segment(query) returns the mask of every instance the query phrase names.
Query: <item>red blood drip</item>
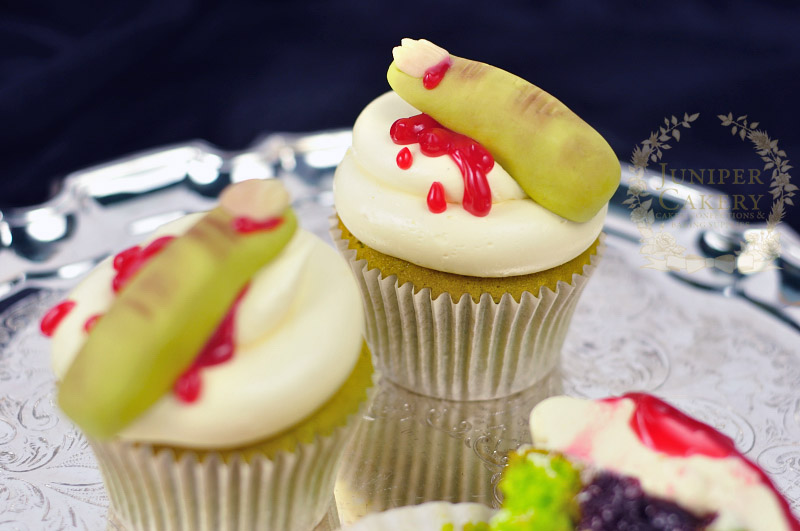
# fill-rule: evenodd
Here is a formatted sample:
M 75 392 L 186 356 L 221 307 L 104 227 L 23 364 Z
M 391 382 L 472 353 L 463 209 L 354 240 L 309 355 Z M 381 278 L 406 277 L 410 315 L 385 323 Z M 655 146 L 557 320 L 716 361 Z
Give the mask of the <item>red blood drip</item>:
M 636 407 L 631 423 L 633 430 L 645 445 L 657 451 L 676 457 L 687 457 L 698 454 L 713 458 L 723 458 L 738 454 L 734 444 L 730 438 L 699 421 L 694 419 L 654 396 L 642 393 L 630 393 L 624 396 L 634 401 Z
M 84 328 L 83 326 L 85 332 L 89 333 L 94 326 L 102 315 L 103 314 L 95 314 L 88 318 L 84 324 Z
M 427 69 L 423 77 L 423 86 L 429 90 L 436 88 L 439 84 L 452 64 L 452 60 L 448 57 L 436 65 Z
M 758 475 L 765 486 L 773 491 L 780 504 L 791 530 L 800 531 L 800 523 L 794 516 L 786 501 L 766 474 L 736 449 L 733 440 L 708 425 L 694 419 L 656 397 L 643 393 L 628 393 L 622 397 L 605 399 L 606 402 L 615 402 L 623 398 L 631 399 L 636 406 L 630 422 L 632 428 L 643 444 L 655 451 L 678 457 L 688 457 L 692 455 L 701 455 L 713 458 L 737 458 Z
M 408 148 L 404 146 L 398 153 L 396 157 L 396 162 L 398 167 L 404 170 L 406 170 L 410 168 L 413 162 L 413 156 Z
M 66 315 L 75 307 L 76 303 L 75 301 L 67 300 L 58 304 L 49 310 L 44 316 L 40 322 L 40 329 L 43 334 L 48 337 L 52 336 L 58 326 Z
M 186 403 L 191 403 L 197 400 L 199 397 L 202 385 L 199 368 L 193 366 L 181 375 L 176 381 L 174 385 L 173 391 L 180 400 Z
M 284 221 L 282 217 L 275 217 L 260 221 L 245 217 L 238 217 L 234 219 L 234 229 L 240 233 L 249 233 L 259 231 L 265 231 L 274 229 L 281 225 Z
M 494 159 L 484 147 L 472 139 L 448 129 L 441 125 L 428 115 L 422 114 L 411 117 L 399 119 L 391 125 L 390 136 L 395 144 L 404 145 L 419 143 L 422 153 L 427 156 L 434 157 L 448 154 L 460 169 L 464 183 L 464 194 L 461 202 L 465 210 L 478 217 L 486 216 L 491 210 L 491 191 L 486 175 L 494 166 Z
M 199 398 L 202 387 L 202 381 L 200 375 L 200 370 L 205 367 L 216 365 L 230 360 L 233 356 L 235 349 L 234 336 L 236 311 L 247 289 L 247 285 L 239 294 L 218 326 L 192 364 L 176 381 L 173 388 L 173 392 L 179 400 L 188 403 L 194 402 Z
M 135 259 L 141 251 L 140 247 L 136 245 L 118 253 L 114 258 L 113 263 L 113 267 L 116 271 L 120 271 L 128 266 L 129 262 Z
M 113 266 L 117 273 L 112 281 L 112 288 L 115 293 L 119 292 L 148 260 L 160 252 L 168 243 L 174 239 L 174 236 L 164 236 L 154 240 L 143 249 L 138 246 L 134 246 L 119 253 L 114 257 Z
M 446 211 L 447 205 L 443 185 L 439 182 L 433 182 L 427 196 L 427 203 L 429 211 L 437 214 Z

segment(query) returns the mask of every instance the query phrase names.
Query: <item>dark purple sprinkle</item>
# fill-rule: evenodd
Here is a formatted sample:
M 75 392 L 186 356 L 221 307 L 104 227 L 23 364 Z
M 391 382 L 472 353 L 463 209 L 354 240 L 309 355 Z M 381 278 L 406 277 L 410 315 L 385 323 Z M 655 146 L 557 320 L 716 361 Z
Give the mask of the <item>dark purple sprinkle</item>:
M 580 531 L 702 531 L 713 521 L 715 515 L 696 516 L 672 502 L 645 495 L 638 480 L 630 477 L 624 477 L 609 473 L 600 473 L 579 494 L 581 514 Z

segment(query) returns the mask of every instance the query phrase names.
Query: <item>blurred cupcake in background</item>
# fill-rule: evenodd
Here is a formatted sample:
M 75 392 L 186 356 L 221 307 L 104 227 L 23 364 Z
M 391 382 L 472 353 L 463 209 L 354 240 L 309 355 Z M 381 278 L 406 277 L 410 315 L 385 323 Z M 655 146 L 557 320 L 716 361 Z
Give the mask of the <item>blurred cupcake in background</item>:
M 223 191 L 218 207 L 205 214 L 188 216 L 162 228 L 154 238 L 104 261 L 42 321 L 42 330 L 52 337 L 53 366 L 58 380 L 59 407 L 86 433 L 100 466 L 111 501 L 109 519 L 127 529 L 266 529 L 309 530 L 321 520 L 331 504 L 337 469 L 373 376 L 370 356 L 363 339 L 363 312 L 358 290 L 346 263 L 320 239 L 298 228 L 285 191 L 279 181 L 244 181 Z
M 533 445 L 512 454 L 499 486 L 505 497 L 502 510 L 492 520 L 492 529 L 587 529 L 601 531 L 623 529 L 716 530 L 725 531 L 800 531 L 800 525 L 785 499 L 764 472 L 737 450 L 732 439 L 654 396 L 643 393 L 630 393 L 620 396 L 593 401 L 559 395 L 543 401 L 531 412 L 530 423 Z
M 575 305 L 602 252 L 601 231 L 609 199 L 619 184 L 620 166 L 615 154 L 601 136 L 560 102 L 542 90 L 498 68 L 457 57 L 428 42 L 404 39 L 387 74 L 393 90 L 366 106 L 354 125 L 353 145 L 335 173 L 334 188 L 337 216 L 332 223 L 333 240 L 351 265 L 361 287 L 367 318 L 367 338 L 381 373 L 400 386 L 425 395 L 456 400 L 491 399 L 510 395 L 535 385 L 556 367 Z

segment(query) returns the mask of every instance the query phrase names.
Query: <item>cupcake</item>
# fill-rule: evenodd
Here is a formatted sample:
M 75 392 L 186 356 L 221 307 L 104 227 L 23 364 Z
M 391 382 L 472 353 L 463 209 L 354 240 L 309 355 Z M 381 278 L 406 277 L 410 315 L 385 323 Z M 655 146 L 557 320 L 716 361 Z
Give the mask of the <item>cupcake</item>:
M 192 215 L 167 225 L 151 241 L 124 251 L 100 264 L 67 298 L 44 317 L 41 330 L 52 337 L 53 366 L 58 380 L 58 405 L 85 433 L 96 455 L 111 499 L 109 518 L 129 529 L 310 529 L 322 519 L 330 505 L 338 464 L 352 433 L 352 423 L 371 384 L 371 360 L 363 339 L 363 311 L 358 291 L 346 264 L 323 241 L 298 228 L 285 191 L 278 181 L 245 181 L 224 190 L 218 207 L 203 215 Z
M 563 396 L 550 398 L 539 404 L 531 413 L 531 429 L 534 448 L 513 454 L 499 486 L 505 497 L 502 510 L 491 520 L 493 530 L 541 529 L 601 531 L 623 529 L 686 531 L 704 530 L 727 531 L 799 531 L 800 525 L 784 499 L 764 472 L 737 451 L 731 439 L 653 396 L 641 393 L 631 393 L 618 398 L 593 401 Z
M 503 397 L 529 388 L 555 368 L 573 310 L 601 251 L 600 235 L 608 203 L 620 180 L 619 161 L 602 137 L 555 98 L 524 80 L 488 65 L 456 57 L 427 41 L 402 40 L 387 76 L 394 91 L 380 96 L 366 107 L 354 124 L 353 145 L 335 172 L 334 197 L 337 216 L 332 221 L 332 234 L 337 247 L 349 261 L 361 287 L 367 318 L 367 338 L 381 374 L 407 389 L 438 398 L 473 400 Z
M 389 511 L 365 518 L 352 527 L 353 531 L 403 529 L 393 522 L 414 522 L 417 531 L 439 531 L 443 529 L 480 531 L 626 531 L 799 531 L 800 523 L 765 473 L 736 450 L 733 441 L 711 427 L 691 418 L 654 396 L 633 392 L 622 397 L 594 401 L 562 396 L 550 398 L 537 405 L 531 414 L 531 430 L 534 446 L 512 453 L 500 483 L 504 499 L 502 508 L 495 513 L 477 511 L 472 504 L 431 504 Z

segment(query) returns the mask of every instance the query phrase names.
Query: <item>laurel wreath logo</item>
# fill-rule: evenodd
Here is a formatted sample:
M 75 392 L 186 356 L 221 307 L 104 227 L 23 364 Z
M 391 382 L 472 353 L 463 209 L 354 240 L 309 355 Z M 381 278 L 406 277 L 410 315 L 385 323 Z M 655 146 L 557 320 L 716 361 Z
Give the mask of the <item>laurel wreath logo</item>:
M 773 203 L 767 222 L 766 230 L 745 232 L 744 248 L 735 253 L 714 258 L 685 254 L 685 248 L 679 245 L 675 237 L 664 229 L 663 223 L 658 231 L 653 229 L 655 218 L 652 206 L 652 201 L 644 175 L 649 163 L 661 160 L 664 152 L 672 147 L 670 141 L 680 142 L 681 128 L 689 129 L 700 113 L 689 114 L 685 113 L 681 121 L 675 115 L 664 119 L 664 125 L 634 148 L 631 157 L 631 176 L 627 193 L 629 197 L 622 203 L 630 206 L 632 222 L 638 227 L 643 245 L 640 251 L 649 261 L 645 268 L 693 272 L 708 267 L 715 267 L 730 273 L 736 269 L 737 260 L 746 256 L 750 269 L 756 263 L 767 264 L 780 255 L 779 233 L 775 230 L 785 214 L 787 205 L 793 206 L 793 198 L 798 187 L 792 184 L 789 172 L 792 168 L 784 150 L 778 148 L 778 140 L 771 139 L 766 132 L 758 129 L 759 122 L 748 122 L 747 115 L 739 116 L 734 120 L 732 113 L 718 116 L 723 127 L 730 127 L 732 135 L 738 135 L 742 141 L 749 140 L 764 163 L 764 171 L 772 170 L 770 187 Z

